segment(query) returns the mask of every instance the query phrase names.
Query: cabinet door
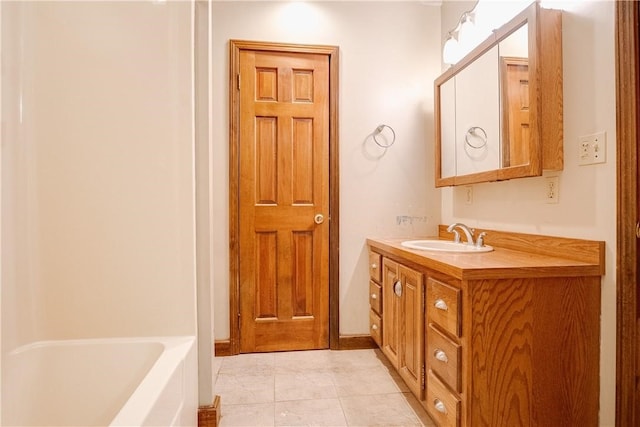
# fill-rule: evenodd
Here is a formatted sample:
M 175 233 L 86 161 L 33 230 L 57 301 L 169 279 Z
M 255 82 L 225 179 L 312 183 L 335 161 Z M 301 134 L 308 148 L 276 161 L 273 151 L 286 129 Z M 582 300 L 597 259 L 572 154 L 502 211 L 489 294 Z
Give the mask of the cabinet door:
M 398 370 L 400 375 L 417 398 L 422 400 L 424 391 L 424 306 L 424 295 L 423 274 L 400 264 L 399 273 L 401 285 L 401 308 L 399 314 L 401 332 L 400 337 L 400 353 Z
M 455 84 L 456 114 L 455 119 L 456 137 L 456 176 L 494 170 L 500 168 L 500 141 L 501 133 L 499 124 L 500 108 L 498 77 L 498 45 L 489 51 L 455 76 Z
M 400 282 L 399 271 L 399 265 L 395 262 L 383 257 L 383 279 L 382 277 L 383 297 L 382 322 L 384 326 L 383 331 L 383 343 L 382 350 L 394 368 L 398 369 L 399 355 L 400 319 L 399 315 L 401 299 L 394 291 L 394 287 Z

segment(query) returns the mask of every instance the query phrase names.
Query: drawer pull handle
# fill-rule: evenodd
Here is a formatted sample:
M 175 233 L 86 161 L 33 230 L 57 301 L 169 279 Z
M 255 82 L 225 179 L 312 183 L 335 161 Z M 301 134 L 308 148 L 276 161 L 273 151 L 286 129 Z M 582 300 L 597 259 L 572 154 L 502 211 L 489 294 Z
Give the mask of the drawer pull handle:
M 448 357 L 444 351 L 440 349 L 436 349 L 434 352 L 434 357 L 438 360 L 442 362 L 447 363 L 448 361 Z
M 377 295 L 374 293 L 372 294 L 371 295 L 371 299 L 375 300 L 377 299 Z
M 394 285 L 393 289 L 395 294 L 399 297 L 401 297 L 403 292 L 402 284 L 400 280 L 399 280 L 395 282 Z
M 445 404 L 440 400 L 436 398 L 433 403 L 434 403 L 434 408 L 439 412 L 445 414 L 447 414 L 447 410 Z
M 371 266 L 372 269 L 377 269 L 378 267 L 379 266 L 375 263 L 372 263 Z
M 437 299 L 434 303 L 435 308 L 445 311 L 448 311 L 448 306 L 445 301 L 441 299 Z
M 374 323 L 371 327 L 371 329 L 375 331 L 378 330 L 378 326 L 375 324 Z

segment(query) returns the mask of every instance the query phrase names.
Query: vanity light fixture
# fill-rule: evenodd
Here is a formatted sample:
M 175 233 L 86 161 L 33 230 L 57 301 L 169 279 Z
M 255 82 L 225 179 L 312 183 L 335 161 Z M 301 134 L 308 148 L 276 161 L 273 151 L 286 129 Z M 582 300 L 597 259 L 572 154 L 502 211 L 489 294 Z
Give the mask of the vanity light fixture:
M 461 58 L 473 48 L 473 42 L 470 38 L 474 32 L 474 9 L 463 13 L 454 29 L 449 31 L 449 35 L 443 47 L 443 62 L 448 65 L 452 65 L 459 61 Z
M 452 65 L 456 63 L 461 56 L 459 53 L 459 44 L 454 31 L 450 31 L 447 39 L 444 45 L 443 50 L 443 62 L 448 65 Z
M 459 19 L 456 26 L 448 32 L 448 36 L 443 47 L 443 62 L 447 65 L 452 65 L 456 63 L 460 60 L 481 42 L 490 35 L 494 28 L 498 28 L 515 16 L 528 5 L 533 1 L 531 0 L 514 0 L 507 2 L 500 2 L 479 0 L 472 9 L 463 13 Z

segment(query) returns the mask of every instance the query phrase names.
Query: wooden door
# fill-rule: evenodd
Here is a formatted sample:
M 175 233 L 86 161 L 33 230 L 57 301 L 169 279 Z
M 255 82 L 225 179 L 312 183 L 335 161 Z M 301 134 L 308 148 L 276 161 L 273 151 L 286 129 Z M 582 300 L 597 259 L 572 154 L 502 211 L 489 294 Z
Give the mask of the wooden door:
M 638 130 L 640 125 L 640 40 L 638 35 L 640 20 L 640 5 L 635 1 L 616 1 L 616 43 L 617 161 L 617 267 L 616 271 L 617 287 L 617 337 L 616 426 L 621 427 L 640 425 L 640 256 L 640 134 Z
M 385 258 L 383 260 L 382 280 L 383 304 L 382 314 L 383 318 L 382 322 L 383 326 L 383 345 L 382 350 L 389 360 L 392 365 L 397 369 L 399 365 L 400 341 L 400 320 L 401 302 L 400 298 L 394 291 L 396 284 L 400 281 L 399 272 L 399 265 L 395 262 Z
M 402 285 L 401 294 L 401 307 L 399 319 L 400 323 L 400 353 L 398 370 L 400 375 L 417 398 L 422 400 L 424 392 L 424 339 L 425 335 L 424 326 L 425 322 L 424 303 L 424 288 L 423 275 L 419 272 L 402 265 L 399 265 L 399 277 Z
M 501 61 L 502 85 L 502 110 L 503 124 L 502 128 L 503 162 L 503 167 L 526 165 L 530 162 L 529 156 L 530 130 L 529 80 L 528 63 L 528 58 L 518 58 L 502 57 Z
M 240 352 L 256 352 L 329 348 L 329 56 L 321 54 L 251 50 L 240 50 L 238 85 L 240 105 L 239 140 L 239 260 Z

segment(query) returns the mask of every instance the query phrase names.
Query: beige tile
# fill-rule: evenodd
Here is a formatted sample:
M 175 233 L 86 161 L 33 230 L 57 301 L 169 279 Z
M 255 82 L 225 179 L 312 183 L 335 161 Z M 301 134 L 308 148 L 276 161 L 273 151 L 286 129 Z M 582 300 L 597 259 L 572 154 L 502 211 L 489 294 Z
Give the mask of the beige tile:
M 271 375 L 274 373 L 275 365 L 275 353 L 254 353 L 252 354 L 241 354 L 232 356 L 222 357 L 221 365 L 219 371 L 220 374 L 261 375 Z
M 222 365 L 223 358 L 219 357 L 215 357 L 213 358 L 212 367 L 212 373 L 213 377 L 217 376 L 219 372 Z
M 221 426 L 327 425 L 338 426 L 351 425 L 357 426 L 394 425 L 434 427 L 433 422 L 379 350 L 359 350 L 337 351 L 322 350 L 241 355 L 221 358 L 217 368 L 218 374 L 214 392 L 222 397 L 222 411 Z
M 227 374 L 219 373 L 214 390 L 214 394 L 220 395 L 222 404 L 227 405 L 265 403 L 274 403 L 274 376 L 270 375 L 241 375 Z
M 316 351 L 302 351 L 277 353 L 275 356 L 275 369 L 277 374 L 288 373 L 305 373 L 310 371 L 319 372 L 329 372 L 331 369 L 331 350 L 318 350 Z
M 407 402 L 404 395 L 400 393 L 342 397 L 340 399 L 348 425 L 353 426 L 421 426 L 423 425 L 410 406 Z
M 249 426 L 274 426 L 274 406 L 271 402 L 264 404 L 236 405 L 222 405 L 221 410 L 220 427 Z
M 332 375 L 329 373 L 309 371 L 308 373 L 303 373 L 275 374 L 275 401 L 281 401 L 315 399 L 337 398 L 337 394 Z
M 332 369 L 336 371 L 349 371 L 353 369 L 363 368 L 384 365 L 388 363 L 386 358 L 379 350 L 367 349 L 365 350 L 331 351 L 329 355 Z
M 276 402 L 275 407 L 275 426 L 347 426 L 346 421 L 339 399 L 318 399 L 316 400 L 303 400 L 280 402 Z
M 411 392 L 407 392 L 402 394 L 402 395 L 407 403 L 411 408 L 420 421 L 423 426 L 428 427 L 437 427 L 434 421 L 430 418 L 428 414 L 424 408 L 415 396 Z
M 372 366 L 370 367 L 353 369 L 349 371 L 342 369 L 332 374 L 338 396 L 373 395 L 379 394 L 398 393 L 402 391 L 392 375 L 385 367 L 379 366 Z

